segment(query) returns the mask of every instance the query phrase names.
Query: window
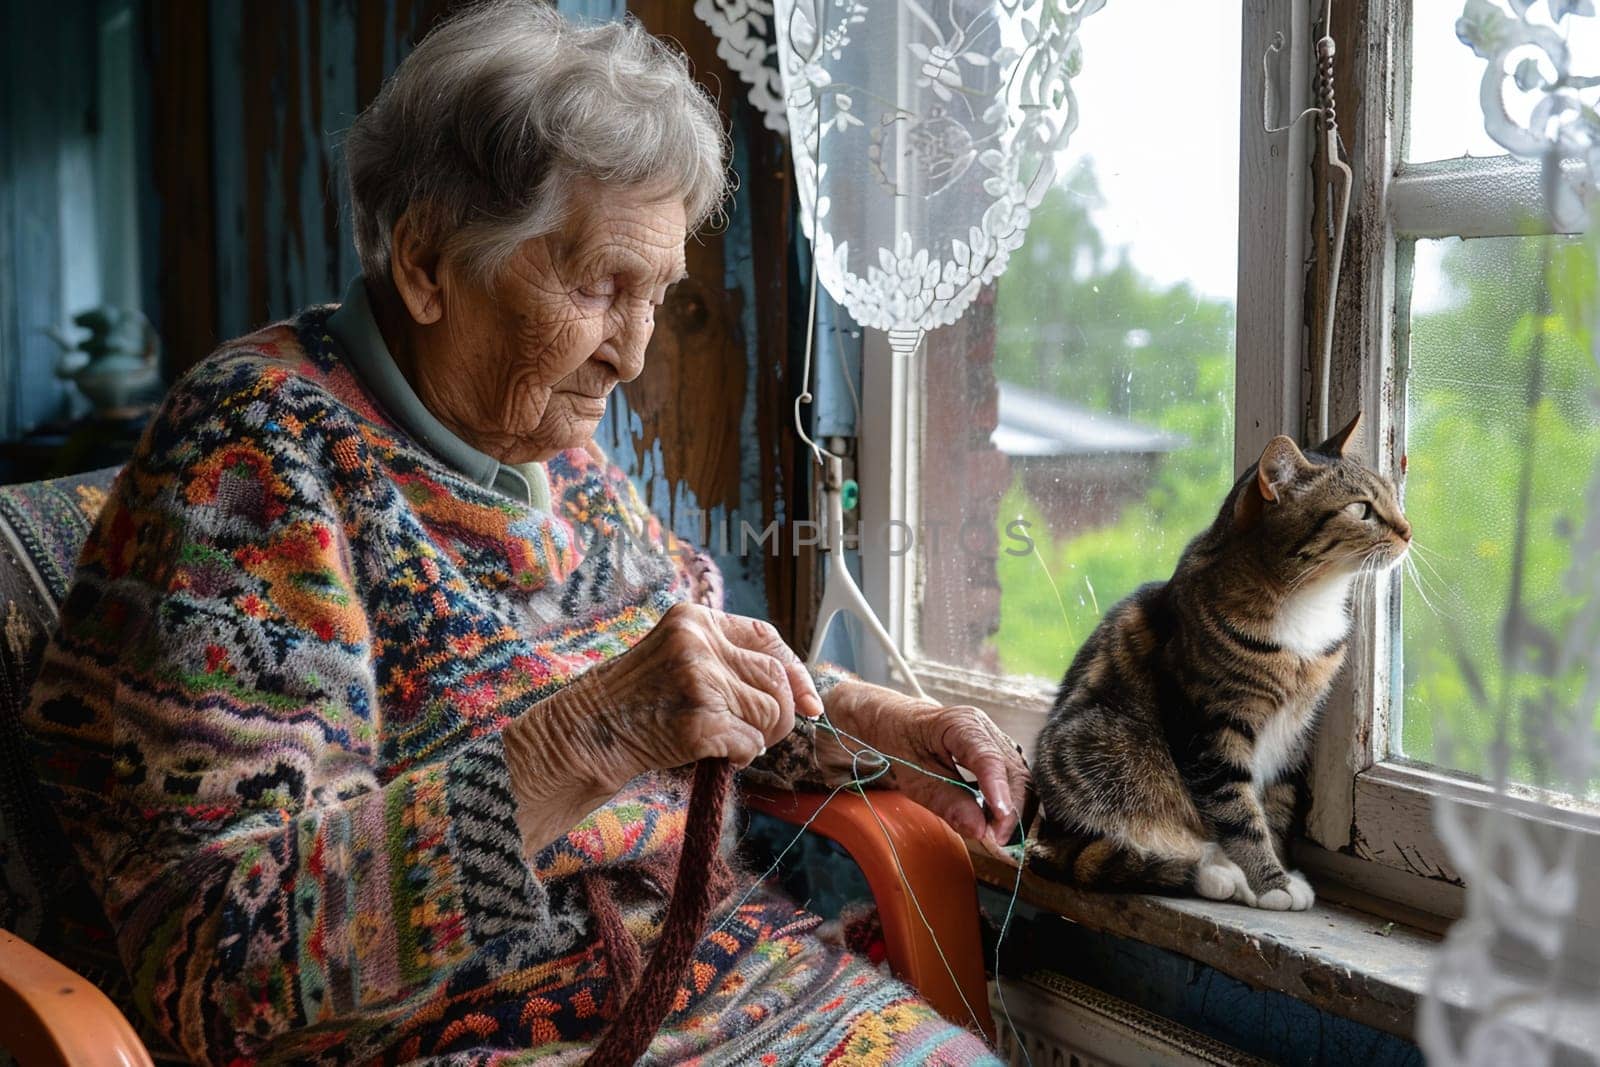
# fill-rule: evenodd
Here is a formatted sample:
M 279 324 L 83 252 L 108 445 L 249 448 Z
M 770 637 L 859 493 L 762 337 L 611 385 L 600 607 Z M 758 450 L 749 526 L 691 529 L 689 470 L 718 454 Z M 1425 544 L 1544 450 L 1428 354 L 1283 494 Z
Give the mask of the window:
M 1403 482 L 1405 505 L 1420 544 L 1407 574 L 1391 574 L 1389 594 L 1370 607 L 1371 650 L 1351 666 L 1350 700 L 1332 708 L 1315 760 L 1312 840 L 1373 866 L 1353 875 L 1430 910 L 1449 912 L 1453 905 L 1438 884 L 1458 879 L 1436 837 L 1430 808 L 1438 792 L 1478 799 L 1503 772 L 1533 818 L 1600 831 L 1592 782 L 1562 782 L 1553 726 L 1580 705 L 1593 643 L 1569 628 L 1587 602 L 1572 583 L 1586 561 L 1573 555 L 1600 457 L 1600 380 L 1587 338 L 1577 337 L 1578 302 L 1593 299 L 1592 248 L 1552 231 L 1537 164 L 1509 156 L 1486 135 L 1475 100 L 1485 64 L 1456 38 L 1457 0 L 1413 0 L 1409 5 L 1372 4 L 1367 16 L 1378 27 L 1395 20 L 1395 67 L 1364 71 L 1359 110 L 1393 120 L 1361 131 L 1351 144 L 1368 179 L 1355 227 L 1360 246 L 1379 251 L 1357 261 L 1347 285 L 1364 301 L 1334 368 L 1381 415 L 1379 460 Z M 1576 35 L 1573 47 L 1600 60 L 1594 37 Z M 1525 782 L 1554 787 L 1554 792 L 1516 789 Z
M 1308 103 L 1312 6 L 1304 2 L 1154 11 L 1154 0 L 1122 0 L 1083 23 L 1082 119 L 1058 190 L 1041 206 L 1006 275 L 961 322 L 931 335 L 913 363 L 868 350 L 866 397 L 893 397 L 888 418 L 865 427 L 861 466 L 868 528 L 898 519 L 914 529 L 913 550 L 898 554 L 864 543 L 864 583 L 933 695 L 985 705 L 1018 740 L 1030 745 L 1061 673 L 1102 612 L 1141 581 L 1166 577 L 1181 548 L 1213 515 L 1227 485 L 1277 431 L 1306 437 L 1311 400 L 1305 301 L 1313 124 L 1271 134 L 1262 128 L 1262 56 L 1269 56 L 1280 125 Z M 1536 164 L 1507 156 L 1484 132 L 1476 101 L 1484 64 L 1455 37 L 1463 0 L 1339 0 L 1341 136 L 1358 174 L 1336 325 L 1331 401 L 1337 423 L 1362 409 L 1368 451 L 1403 487 L 1419 545 L 1413 566 L 1358 609 L 1359 640 L 1325 714 L 1312 764 L 1307 866 L 1443 916 L 1460 907 L 1455 875 L 1434 835 L 1430 806 L 1439 792 L 1481 797 L 1499 738 L 1513 741 L 1512 781 L 1548 781 L 1535 745 L 1543 711 L 1576 707 L 1590 644 L 1567 626 L 1586 599 L 1573 591 L 1575 529 L 1600 477 L 1600 373 L 1564 314 L 1594 277 L 1575 240 L 1549 231 Z M 1600 830 L 1596 780 L 1562 795 L 1526 793 L 1529 816 Z M 1183 69 L 1184 100 L 1176 105 L 1149 69 Z M 1600 64 L 1600 33 L 1572 41 Z M 1172 122 L 1174 106 L 1198 121 Z
M 1574 568 L 1573 547 L 1583 523 L 1587 491 L 1600 467 L 1600 405 L 1591 353 L 1551 303 L 1575 279 L 1589 250 L 1578 240 L 1542 236 L 1417 239 L 1400 261 L 1410 268 L 1408 323 L 1405 425 L 1408 513 L 1417 528 L 1427 529 L 1401 602 L 1399 639 L 1402 689 L 1387 735 L 1388 755 L 1493 779 L 1497 732 L 1505 731 L 1515 750 L 1505 771 L 1513 782 L 1542 785 L 1557 775 L 1547 743 L 1537 740 L 1536 708 L 1548 702 L 1551 714 L 1577 706 L 1589 647 L 1574 650 L 1564 638 L 1574 607 L 1567 580 Z M 1470 498 L 1454 472 L 1472 471 Z
M 1587 340 L 1575 334 L 1581 290 L 1593 287 L 1582 241 L 1549 234 L 1545 213 L 1512 191 L 1528 167 L 1511 162 L 1474 115 L 1464 121 L 1456 101 L 1476 91 L 1484 63 L 1455 39 L 1459 5 L 1445 0 L 1413 0 L 1408 122 L 1400 180 L 1409 195 L 1395 199 L 1397 358 L 1405 367 L 1404 430 L 1408 508 L 1432 533 L 1399 612 L 1399 693 L 1385 736 L 1387 756 L 1492 778 L 1497 733 L 1507 735 L 1516 750 L 1504 770 L 1513 782 L 1536 784 L 1558 777 L 1547 745 L 1536 740 L 1538 707 L 1572 709 L 1586 674 L 1561 636 L 1576 607 L 1566 581 L 1576 561 L 1571 557 L 1600 455 L 1600 386 Z M 1600 42 L 1589 19 L 1569 19 L 1567 26 L 1578 62 L 1600 60 Z M 1467 205 L 1460 192 L 1468 183 L 1499 190 L 1500 215 Z M 1418 192 L 1452 183 L 1426 215 L 1412 209 Z M 1450 472 L 1473 471 L 1470 510 Z M 1578 794 L 1594 794 L 1600 782 L 1571 783 Z M 1507 102 L 1515 115 L 1523 105 L 1514 92 Z

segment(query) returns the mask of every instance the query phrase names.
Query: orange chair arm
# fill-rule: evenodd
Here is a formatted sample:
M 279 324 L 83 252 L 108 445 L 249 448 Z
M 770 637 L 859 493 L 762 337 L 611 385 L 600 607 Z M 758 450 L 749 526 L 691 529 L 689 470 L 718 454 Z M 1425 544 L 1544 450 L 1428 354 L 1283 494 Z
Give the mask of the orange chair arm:
M 904 795 L 890 791 L 871 791 L 869 804 L 859 795 L 841 791 L 829 802 L 825 793 L 774 791 L 746 785 L 743 796 L 748 807 L 798 826 L 813 818 L 808 828 L 842 846 L 865 874 L 883 925 L 888 959 L 894 974 L 912 986 L 946 1018 L 962 1025 L 975 1024 L 992 1043 L 996 1033 L 988 1005 L 975 876 L 965 843 L 943 820 Z M 920 916 L 911 894 L 922 906 Z
M 117 1007 L 94 985 L 13 934 L 0 929 L 0 1047 L 9 1051 L 18 1064 L 52 1067 L 151 1067 L 152 1061 L 139 1037 Z

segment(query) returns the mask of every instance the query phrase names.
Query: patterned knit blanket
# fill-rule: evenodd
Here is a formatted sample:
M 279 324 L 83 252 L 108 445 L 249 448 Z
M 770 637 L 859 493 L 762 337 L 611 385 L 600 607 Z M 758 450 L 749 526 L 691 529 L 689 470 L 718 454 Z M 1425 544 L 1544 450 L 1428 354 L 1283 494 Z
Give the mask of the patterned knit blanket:
M 619 992 L 587 912 L 579 877 L 601 871 L 631 933 L 649 952 L 683 836 L 686 780 L 672 773 L 645 776 L 531 861 L 521 852 L 500 728 L 585 670 L 632 647 L 691 586 L 687 555 L 641 505 L 623 473 L 586 450 L 549 460 L 550 512 L 519 504 L 452 471 L 395 429 L 344 364 L 319 308 L 224 347 L 175 385 L 92 530 L 26 716 L 45 757 L 40 774 L 111 922 L 139 1009 L 160 1034 L 205 1063 L 400 1061 L 430 1056 L 471 1063 L 583 1048 L 614 1015 Z M 753 1033 L 773 1048 L 797 1024 L 784 1063 L 872 1034 L 868 1063 L 912 1040 L 981 1056 L 901 988 L 804 936 L 815 921 L 779 898 L 759 894 L 703 941 L 653 1056 L 676 1060 L 733 1048 Z M 873 991 L 846 998 L 835 986 L 858 981 Z

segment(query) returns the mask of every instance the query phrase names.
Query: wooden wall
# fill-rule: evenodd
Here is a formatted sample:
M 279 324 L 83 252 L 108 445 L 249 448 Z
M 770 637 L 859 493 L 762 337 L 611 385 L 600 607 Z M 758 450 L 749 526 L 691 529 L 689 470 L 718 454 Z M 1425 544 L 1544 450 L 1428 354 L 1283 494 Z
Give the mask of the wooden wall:
M 458 0 L 308 0 L 240 4 L 227 0 L 147 0 L 145 9 L 152 126 L 153 189 L 146 232 L 160 235 L 147 290 L 175 372 L 201 358 L 219 341 L 317 302 L 336 300 L 357 269 L 342 198 L 336 139 L 422 33 Z M 812 578 L 809 553 L 796 558 L 790 538 L 793 520 L 808 515 L 808 474 L 787 428 L 792 399 L 790 181 L 783 145 L 745 105 L 741 84 L 715 54 L 715 42 L 684 0 L 636 0 L 629 8 L 653 31 L 681 43 L 701 80 L 718 96 L 734 137 L 739 193 L 726 229 L 689 245 L 690 276 L 661 312 L 646 371 L 615 400 L 600 441 L 633 475 L 648 503 L 679 531 L 712 548 L 728 576 L 729 608 L 771 618 L 790 636 L 809 633 Z M 590 18 L 618 17 L 621 0 L 560 0 L 563 13 Z M 743 525 L 758 535 L 776 521 L 778 539 L 740 551 Z
M 161 259 L 154 283 L 161 300 L 158 313 L 172 371 L 180 371 L 205 355 L 217 341 L 293 313 L 307 304 L 336 300 L 357 269 L 342 194 L 336 139 L 450 0 L 298 0 L 292 3 L 237 3 L 226 0 L 148 0 L 147 15 L 155 197 L 153 231 L 160 235 Z

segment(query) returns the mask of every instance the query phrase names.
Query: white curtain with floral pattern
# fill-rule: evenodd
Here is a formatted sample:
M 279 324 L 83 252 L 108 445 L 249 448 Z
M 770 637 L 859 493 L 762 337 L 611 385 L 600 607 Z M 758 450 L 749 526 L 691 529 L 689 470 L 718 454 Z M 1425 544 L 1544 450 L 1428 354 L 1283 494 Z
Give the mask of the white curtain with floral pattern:
M 811 238 L 818 279 L 860 324 L 886 330 L 896 351 L 913 352 L 925 331 L 958 320 L 984 285 L 996 279 L 1024 238 L 1031 214 L 1055 179 L 1057 158 L 1078 123 L 1072 80 L 1082 60 L 1077 34 L 1081 20 L 1101 8 L 1106 0 L 900 0 L 890 3 L 861 0 L 697 0 L 694 11 L 718 34 L 720 54 L 741 77 L 770 129 L 789 133 L 805 233 Z

